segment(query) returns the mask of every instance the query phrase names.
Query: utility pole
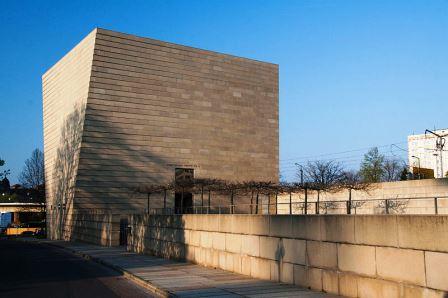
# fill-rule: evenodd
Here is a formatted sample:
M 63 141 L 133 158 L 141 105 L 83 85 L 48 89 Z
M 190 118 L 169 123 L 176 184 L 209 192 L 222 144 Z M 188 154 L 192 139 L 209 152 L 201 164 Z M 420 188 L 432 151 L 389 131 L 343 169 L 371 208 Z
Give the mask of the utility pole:
M 294 164 L 299 167 L 300 175 L 300 184 L 303 185 L 303 166 L 301 164 L 297 163 Z
M 443 179 L 444 174 L 443 169 L 443 154 L 442 156 L 443 149 L 445 145 L 446 140 L 445 137 L 448 136 L 448 134 L 441 135 L 433 131 L 426 129 L 425 132 L 425 138 L 427 134 L 427 133 L 434 134 L 432 135 L 436 136 L 436 150 L 438 150 L 439 151 L 440 159 L 441 176 Z

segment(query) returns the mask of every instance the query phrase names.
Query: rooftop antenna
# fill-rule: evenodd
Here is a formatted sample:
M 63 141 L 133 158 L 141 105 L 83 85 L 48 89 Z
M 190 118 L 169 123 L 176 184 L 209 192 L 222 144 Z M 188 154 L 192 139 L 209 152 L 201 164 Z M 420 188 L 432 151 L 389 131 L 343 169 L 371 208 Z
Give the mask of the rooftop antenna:
M 441 176 L 443 179 L 444 174 L 443 169 L 443 159 L 442 155 L 443 149 L 445 145 L 446 140 L 445 137 L 448 136 L 448 134 L 439 134 L 434 131 L 433 131 L 426 129 L 425 132 L 425 139 L 428 133 L 433 135 L 436 136 L 436 150 L 440 151 L 439 152 L 440 160 Z

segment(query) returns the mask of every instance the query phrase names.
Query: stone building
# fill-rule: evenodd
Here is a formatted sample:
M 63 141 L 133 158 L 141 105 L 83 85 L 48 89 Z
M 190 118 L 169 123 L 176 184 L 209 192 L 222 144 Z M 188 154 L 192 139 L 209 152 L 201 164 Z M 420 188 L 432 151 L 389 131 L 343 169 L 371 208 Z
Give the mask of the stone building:
M 143 212 L 147 206 L 145 196 L 132 190 L 142 185 L 171 182 L 177 171 L 186 171 L 198 178 L 212 178 L 236 181 L 278 181 L 278 65 L 100 29 L 95 29 L 43 75 L 43 104 L 48 233 L 51 238 L 79 239 L 113 245 L 118 241 L 118 222 L 125 214 Z

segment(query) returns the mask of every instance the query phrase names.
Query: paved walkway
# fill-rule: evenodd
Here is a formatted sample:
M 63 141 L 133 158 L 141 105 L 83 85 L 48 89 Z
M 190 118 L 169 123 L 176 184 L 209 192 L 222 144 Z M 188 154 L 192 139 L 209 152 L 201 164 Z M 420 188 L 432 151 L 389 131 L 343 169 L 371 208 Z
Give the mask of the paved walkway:
M 156 257 L 128 252 L 123 248 L 111 248 L 81 243 L 43 240 L 39 242 L 63 247 L 83 256 L 122 272 L 127 276 L 162 296 L 189 297 L 311 297 L 336 297 L 328 294 L 311 291 L 291 285 L 255 279 L 242 275 L 218 269 L 209 268 L 194 264 L 169 260 Z

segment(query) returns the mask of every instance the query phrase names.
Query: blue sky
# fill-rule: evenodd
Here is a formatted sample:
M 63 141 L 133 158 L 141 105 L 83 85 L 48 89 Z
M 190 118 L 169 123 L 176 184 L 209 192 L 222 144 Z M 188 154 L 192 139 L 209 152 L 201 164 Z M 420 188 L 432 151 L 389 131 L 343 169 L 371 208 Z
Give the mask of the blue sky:
M 35 147 L 43 149 L 41 75 L 95 27 L 100 27 L 280 64 L 280 153 L 282 176 L 292 180 L 295 170 L 294 163 L 319 158 L 335 158 L 350 167 L 356 167 L 367 147 L 378 146 L 387 156 L 407 154 L 390 144 L 395 143 L 406 148 L 406 135 L 414 133 L 422 133 L 427 128 L 448 128 L 446 115 L 448 108 L 448 0 L 418 1 L 344 1 L 340 0 L 318 1 L 213 1 L 1 1 L 0 6 L 0 101 L 1 105 L 0 156 L 5 159 L 12 173 L 12 182 L 16 182 L 24 161 Z

